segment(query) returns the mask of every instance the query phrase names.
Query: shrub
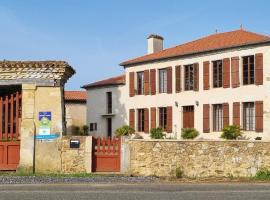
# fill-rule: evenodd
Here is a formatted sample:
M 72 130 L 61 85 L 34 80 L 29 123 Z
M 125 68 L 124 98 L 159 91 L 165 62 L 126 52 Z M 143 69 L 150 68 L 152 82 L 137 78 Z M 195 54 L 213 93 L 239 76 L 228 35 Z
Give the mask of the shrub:
M 89 127 L 87 125 L 83 125 L 85 126 L 82 126 L 83 135 L 88 135 L 88 133 Z
M 160 127 L 156 128 L 152 128 L 150 131 L 150 137 L 153 139 L 164 139 L 165 135 L 163 132 L 163 129 Z
M 241 136 L 242 135 L 240 127 L 235 125 L 230 125 L 225 127 L 224 127 L 222 131 L 223 131 L 222 136 L 221 134 L 221 138 L 232 140 L 234 140 Z
M 176 170 L 176 177 L 178 178 L 182 178 L 183 176 L 183 172 L 181 168 L 179 167 L 177 167 Z
M 199 134 L 199 132 L 194 128 L 183 128 L 181 134 L 182 138 L 185 139 L 192 139 L 196 138 Z
M 72 135 L 75 135 L 76 136 L 80 135 L 80 127 L 78 126 L 73 125 L 72 128 Z
M 86 136 L 88 135 L 88 131 L 89 127 L 86 125 L 85 125 L 81 127 L 73 125 L 71 128 L 72 130 L 72 135 L 77 136 Z
M 127 136 L 131 135 L 135 133 L 135 130 L 131 127 L 127 125 L 125 125 L 121 127 L 117 129 L 116 128 L 115 135 L 118 136 Z
M 262 170 L 258 170 L 254 178 L 258 180 L 270 180 L 270 170 L 266 169 L 260 169 Z

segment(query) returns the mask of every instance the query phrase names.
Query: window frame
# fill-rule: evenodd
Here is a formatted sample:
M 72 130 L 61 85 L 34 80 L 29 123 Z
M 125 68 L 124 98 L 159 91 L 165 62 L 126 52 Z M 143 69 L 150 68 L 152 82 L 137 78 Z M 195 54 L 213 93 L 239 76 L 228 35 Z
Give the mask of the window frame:
M 167 93 L 168 91 L 168 69 L 166 68 L 162 68 L 164 69 L 159 69 L 159 93 Z
M 113 111 L 112 107 L 112 103 L 113 105 L 112 100 L 112 92 L 110 91 L 108 92 L 106 92 L 106 99 L 107 103 L 106 101 L 107 105 L 106 103 L 107 109 L 107 114 L 112 114 L 112 109 Z
M 160 127 L 164 130 L 166 130 L 168 125 L 167 116 L 168 114 L 167 107 L 159 107 L 159 121 L 158 119 L 159 123 L 159 127 Z
M 246 131 L 255 131 L 255 102 L 244 102 L 243 105 L 243 130 Z M 248 113 L 249 111 L 248 118 L 248 126 L 247 128 L 247 123 L 246 116 L 247 118 L 246 108 L 248 108 Z
M 144 77 L 145 79 L 144 75 L 144 71 L 139 71 L 141 72 L 137 72 L 137 88 L 136 92 L 137 90 L 136 94 L 139 95 L 144 95 Z
M 190 91 L 194 90 L 194 79 L 195 65 L 193 64 L 187 64 L 189 65 L 184 65 L 184 90 L 186 91 Z M 192 71 L 191 69 L 192 67 Z
M 212 111 L 213 117 L 213 132 L 218 132 L 222 131 L 223 127 L 223 104 L 214 104 L 212 105 L 213 113 Z M 218 112 L 217 110 L 218 108 Z
M 143 132 L 145 131 L 144 122 L 145 118 L 144 113 L 144 109 L 137 109 L 137 128 L 138 132 Z
M 254 55 L 250 55 L 248 56 L 243 56 L 242 59 L 242 84 L 245 85 L 254 85 L 255 83 L 255 57 Z M 245 82 L 245 65 L 247 65 L 247 82 Z M 251 75 L 251 65 L 253 65 L 253 78 Z M 251 56 L 253 58 L 253 62 L 252 64 L 250 60 Z M 247 58 L 248 59 L 247 62 L 247 64 L 245 64 L 245 60 L 243 60 Z
M 223 61 L 221 60 L 214 60 L 216 61 L 212 61 L 212 73 L 213 78 L 212 80 L 213 88 L 218 88 L 223 87 Z

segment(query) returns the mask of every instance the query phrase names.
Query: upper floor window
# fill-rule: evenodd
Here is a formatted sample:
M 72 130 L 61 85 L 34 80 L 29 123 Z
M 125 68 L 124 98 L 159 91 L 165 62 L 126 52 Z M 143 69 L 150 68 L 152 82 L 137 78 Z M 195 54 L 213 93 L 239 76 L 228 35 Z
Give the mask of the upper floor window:
M 137 75 L 137 94 L 140 95 L 144 94 L 144 72 L 138 72 Z
M 108 92 L 106 93 L 107 103 L 107 113 L 110 114 L 112 113 L 112 92 Z
M 244 130 L 249 131 L 254 131 L 255 129 L 255 111 L 254 102 L 245 102 L 247 103 L 243 103 L 243 126 Z
M 159 72 L 159 92 L 162 93 L 167 93 L 167 83 L 168 85 L 167 80 L 168 82 L 167 77 L 167 69 L 160 69 Z
M 185 90 L 193 90 L 194 88 L 194 65 L 192 64 L 190 65 L 185 65 L 184 68 L 184 76 Z
M 216 60 L 218 61 L 213 61 L 213 87 L 215 88 L 222 87 L 223 83 L 223 71 L 222 60 Z
M 163 128 L 165 131 L 167 128 L 167 108 L 165 107 L 160 107 L 159 110 L 159 127 Z
M 138 121 L 137 119 L 138 125 L 138 131 L 140 132 L 144 132 L 144 109 L 138 109 Z
M 243 58 L 243 84 L 246 85 L 250 84 L 254 84 L 254 56 L 246 56 L 244 57 Z
M 213 131 L 221 131 L 223 128 L 223 108 L 222 104 L 216 104 L 214 105 L 213 106 Z

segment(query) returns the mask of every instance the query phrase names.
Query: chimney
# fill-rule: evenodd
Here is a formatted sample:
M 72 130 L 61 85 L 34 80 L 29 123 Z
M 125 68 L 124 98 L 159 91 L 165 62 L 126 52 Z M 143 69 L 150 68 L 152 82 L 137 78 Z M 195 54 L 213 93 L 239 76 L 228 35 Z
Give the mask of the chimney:
M 163 37 L 160 36 L 155 34 L 152 34 L 148 36 L 147 40 L 148 46 L 147 53 L 149 54 L 158 52 L 163 50 L 163 39 L 164 41 Z

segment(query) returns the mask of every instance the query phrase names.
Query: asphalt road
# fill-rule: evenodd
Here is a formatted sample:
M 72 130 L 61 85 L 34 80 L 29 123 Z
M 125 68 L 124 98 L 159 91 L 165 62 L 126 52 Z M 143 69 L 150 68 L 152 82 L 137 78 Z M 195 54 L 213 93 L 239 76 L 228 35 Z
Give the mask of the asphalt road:
M 153 183 L 149 184 L 130 184 L 126 185 L 106 184 L 54 184 L 32 185 L 0 185 L 0 200 L 21 200 L 25 199 L 30 200 L 56 199 L 59 200 L 90 199 L 101 200 L 129 200 L 133 199 L 144 200 L 144 199 L 151 200 L 155 200 L 164 199 L 169 200 L 173 199 L 182 200 L 189 200 L 193 199 L 204 200 L 213 200 L 211 199 L 220 200 L 258 200 L 270 200 L 270 184 L 238 184 L 240 183 L 226 184 L 160 184 Z

